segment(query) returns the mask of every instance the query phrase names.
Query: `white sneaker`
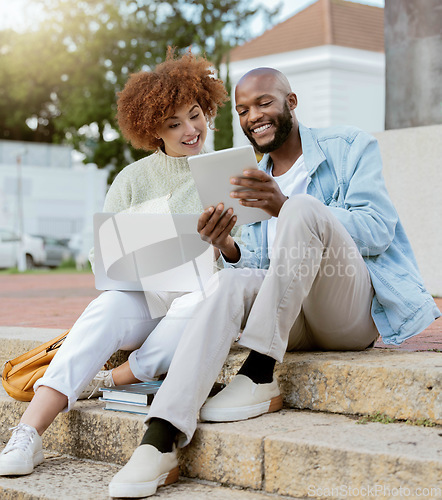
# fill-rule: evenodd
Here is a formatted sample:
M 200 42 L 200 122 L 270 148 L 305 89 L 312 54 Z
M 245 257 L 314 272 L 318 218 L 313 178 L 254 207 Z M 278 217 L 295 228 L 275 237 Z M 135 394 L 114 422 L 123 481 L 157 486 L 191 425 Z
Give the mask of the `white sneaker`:
M 44 459 L 42 448 L 42 440 L 35 428 L 26 424 L 21 423 L 11 429 L 13 433 L 6 446 L 0 455 L 0 476 L 15 475 L 24 475 L 32 473 L 35 466 L 39 465 Z
M 102 387 L 114 387 L 115 385 L 112 376 L 112 370 L 103 370 L 99 371 L 92 381 L 87 385 L 79 395 L 78 399 L 85 399 L 96 398 L 102 395 L 102 391 L 98 390 Z
M 155 494 L 159 486 L 164 486 L 177 481 L 179 474 L 178 462 L 175 449 L 169 453 L 162 453 L 152 445 L 144 444 L 137 447 L 128 463 L 115 475 L 109 485 L 109 496 L 113 498 L 134 498 L 151 496 Z
M 255 384 L 249 377 L 240 374 L 235 376 L 231 383 L 214 397 L 207 400 L 200 412 L 200 420 L 204 421 L 223 422 L 227 422 L 247 419 L 268 413 L 280 410 L 282 407 L 283 401 L 275 378 L 271 383 L 265 384 Z

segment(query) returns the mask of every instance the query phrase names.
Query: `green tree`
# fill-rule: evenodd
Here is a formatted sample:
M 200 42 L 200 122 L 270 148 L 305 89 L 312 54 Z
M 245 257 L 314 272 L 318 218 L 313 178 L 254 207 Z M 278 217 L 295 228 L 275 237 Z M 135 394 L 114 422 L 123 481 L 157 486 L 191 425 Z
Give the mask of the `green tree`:
M 50 35 L 47 29 L 43 28 L 39 31 L 34 31 L 19 33 L 9 30 L 0 31 L 0 138 L 6 139 L 29 140 L 52 143 L 55 131 L 53 116 L 55 107 L 54 100 L 60 79 L 57 60 L 47 42 Z M 36 53 L 40 61 L 51 61 L 49 65 L 36 63 Z M 32 122 L 32 128 L 27 124 Z
M 115 93 L 122 88 L 130 73 L 151 67 L 162 61 L 169 44 L 184 52 L 189 47 L 206 55 L 218 69 L 225 53 L 235 44 L 249 36 L 249 29 L 259 10 L 250 8 L 248 0 L 172 0 L 168 2 L 153 0 L 40 0 L 42 13 L 29 29 L 18 33 L 9 29 L 0 32 L 0 138 L 54 142 L 68 142 L 85 155 L 85 161 L 97 163 L 100 168 L 112 164 L 116 173 L 132 160 L 142 157 L 146 152 L 135 151 L 127 145 L 120 135 L 115 121 L 116 107 Z M 271 19 L 271 13 L 266 8 L 261 8 Z M 227 124 L 220 129 L 227 130 Z
M 231 103 L 229 101 L 225 106 L 220 109 L 215 120 L 215 127 L 214 144 L 215 150 L 225 149 L 233 146 L 233 133 L 232 120 L 233 120 Z M 231 85 L 229 71 L 229 62 L 227 59 L 226 66 L 226 76 L 224 81 L 227 92 L 231 95 L 232 90 Z

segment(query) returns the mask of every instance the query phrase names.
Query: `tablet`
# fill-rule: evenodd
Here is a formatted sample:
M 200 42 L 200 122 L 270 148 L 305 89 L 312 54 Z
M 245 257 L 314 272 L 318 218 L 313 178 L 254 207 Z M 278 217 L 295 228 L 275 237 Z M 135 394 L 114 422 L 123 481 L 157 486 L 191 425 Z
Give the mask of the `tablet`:
M 272 216 L 260 208 L 242 206 L 237 199 L 230 197 L 230 192 L 236 189 L 234 185 L 230 184 L 230 177 L 242 177 L 244 169 L 258 169 L 257 162 L 253 147 L 249 145 L 246 146 L 222 150 L 214 152 L 188 157 L 189 166 L 194 179 L 199 196 L 204 208 L 211 206 L 216 207 L 219 203 L 223 203 L 226 209 L 232 207 L 237 218 L 236 225 L 248 224 L 268 219 Z

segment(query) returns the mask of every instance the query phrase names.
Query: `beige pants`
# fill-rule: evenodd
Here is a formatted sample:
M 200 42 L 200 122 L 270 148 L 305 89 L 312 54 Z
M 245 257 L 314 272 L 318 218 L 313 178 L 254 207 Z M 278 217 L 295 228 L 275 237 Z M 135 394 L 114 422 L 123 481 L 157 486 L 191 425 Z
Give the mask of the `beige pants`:
M 287 201 L 280 212 L 270 269 L 226 269 L 214 276 L 206 290 L 206 294 L 194 293 L 178 298 L 186 325 L 163 385 L 154 400 L 146 422 L 152 417 L 163 418 L 182 431 L 178 445 L 184 446 L 190 442 L 196 427 L 198 413 L 219 373 L 231 346 L 241 330 L 240 344 L 281 361 L 286 350 L 326 349 L 331 350 L 361 350 L 367 347 L 379 336 L 370 314 L 373 291 L 368 271 L 350 235 L 327 207 L 311 196 L 299 195 Z

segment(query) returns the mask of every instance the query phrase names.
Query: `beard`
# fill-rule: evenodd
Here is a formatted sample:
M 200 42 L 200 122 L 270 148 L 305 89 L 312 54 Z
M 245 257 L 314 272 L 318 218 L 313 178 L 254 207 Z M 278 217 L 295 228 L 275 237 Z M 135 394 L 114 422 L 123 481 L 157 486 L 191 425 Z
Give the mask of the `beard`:
M 262 154 L 270 153 L 278 149 L 283 145 L 293 128 L 292 116 L 287 102 L 284 102 L 284 107 L 283 112 L 279 115 L 274 120 L 270 120 L 270 123 L 275 126 L 276 131 L 273 140 L 266 144 L 261 145 L 257 144 L 251 133 L 247 129 L 242 130 L 255 149 L 257 151 Z

